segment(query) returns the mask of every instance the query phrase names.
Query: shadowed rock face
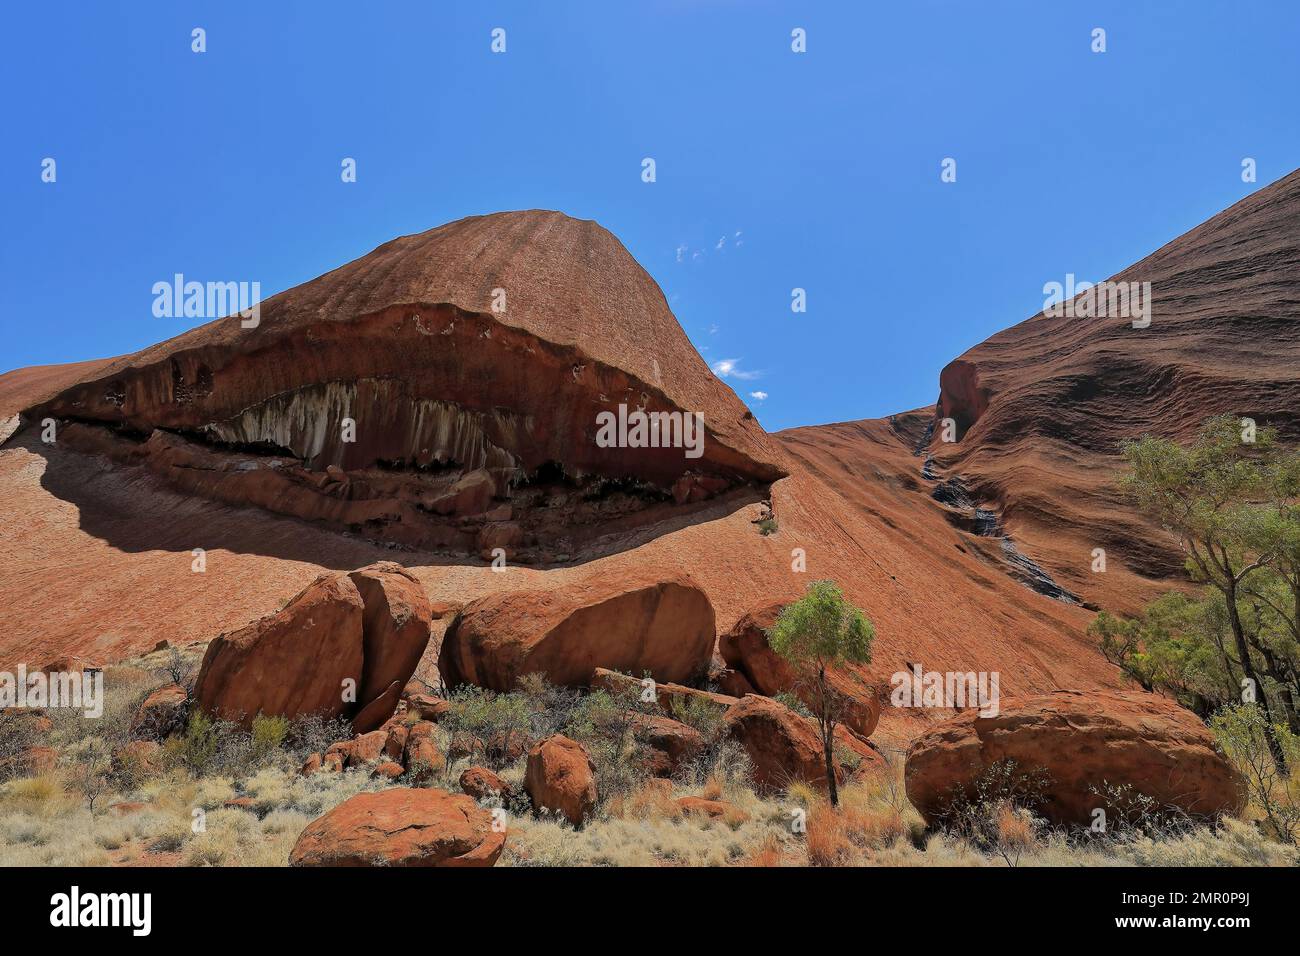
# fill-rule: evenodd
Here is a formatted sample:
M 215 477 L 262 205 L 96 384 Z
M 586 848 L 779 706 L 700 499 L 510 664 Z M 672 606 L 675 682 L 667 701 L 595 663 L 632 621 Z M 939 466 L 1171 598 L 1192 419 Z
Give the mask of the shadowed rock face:
M 520 489 L 559 489 L 598 501 L 618 496 L 605 510 L 623 516 L 667 502 L 693 503 L 742 487 L 763 488 L 784 474 L 764 432 L 730 390 L 712 376 L 675 321 L 659 289 L 614 237 L 597 225 L 549 212 L 530 211 L 472 218 L 388 243 L 361 259 L 264 302 L 258 327 L 246 329 L 237 314 L 99 367 L 28 412 L 114 429 L 113 436 L 82 441 L 115 457 L 140 460 L 185 489 L 222 500 L 362 528 L 374 536 L 419 545 L 477 550 L 485 522 L 522 520 L 522 535 L 505 535 L 525 553 L 531 545 L 564 547 L 565 526 L 596 527 L 613 514 L 578 514 L 568 498 L 544 519 L 529 513 L 557 507 Z M 597 439 L 602 411 L 617 415 L 620 406 L 659 416 L 662 447 L 608 447 Z M 697 454 L 687 454 L 684 417 L 701 416 L 704 432 Z M 486 493 L 464 494 L 467 479 Z M 270 466 L 276 475 L 249 478 Z

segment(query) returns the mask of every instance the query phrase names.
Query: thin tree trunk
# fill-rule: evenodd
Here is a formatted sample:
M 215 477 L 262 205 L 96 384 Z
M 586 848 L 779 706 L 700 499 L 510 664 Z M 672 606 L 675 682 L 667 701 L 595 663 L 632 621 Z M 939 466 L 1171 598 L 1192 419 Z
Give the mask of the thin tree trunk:
M 834 769 L 833 747 L 834 727 L 833 723 L 828 725 L 823 735 L 823 745 L 829 797 L 831 806 L 838 807 L 838 789 Z
M 1274 720 L 1267 695 L 1252 662 L 1249 647 L 1237 606 L 1237 587 L 1235 579 L 1230 576 L 1224 590 L 1229 620 L 1244 676 L 1253 683 L 1256 694 L 1256 700 L 1263 712 L 1266 723 L 1266 736 L 1271 754 L 1280 776 L 1289 776 L 1284 751 L 1274 729 Z
M 819 689 L 822 738 L 829 799 L 832 808 L 838 808 L 838 788 L 834 770 L 833 746 L 835 721 L 832 701 L 826 676 L 826 667 L 822 663 L 819 667 Z

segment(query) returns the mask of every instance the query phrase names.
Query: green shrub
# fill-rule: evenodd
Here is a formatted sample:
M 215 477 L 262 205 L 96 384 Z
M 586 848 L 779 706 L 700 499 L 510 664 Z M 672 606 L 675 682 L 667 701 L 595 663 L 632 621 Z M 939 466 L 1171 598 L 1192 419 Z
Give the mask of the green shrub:
M 248 775 L 265 766 L 290 767 L 296 758 L 281 746 L 288 735 L 291 725 L 284 717 L 258 715 L 247 732 L 234 722 L 217 720 L 197 710 L 190 714 L 184 734 L 168 740 L 163 749 L 171 763 L 196 776 L 223 775 L 236 777 Z
M 675 696 L 671 699 L 669 710 L 672 718 L 689 726 L 701 734 L 707 742 L 716 739 L 725 729 L 723 716 L 725 711 L 720 705 L 703 697 L 694 694 Z
M 274 716 L 260 714 L 253 720 L 251 734 L 254 751 L 259 754 L 266 754 L 279 749 L 287 738 L 290 728 L 290 723 L 288 719 L 282 716 Z
M 440 720 L 440 725 L 451 737 L 450 756 L 465 754 L 472 761 L 498 770 L 510 762 L 510 753 L 533 739 L 533 712 L 526 695 L 519 693 L 499 693 L 478 687 L 464 687 L 450 694 L 451 710 Z

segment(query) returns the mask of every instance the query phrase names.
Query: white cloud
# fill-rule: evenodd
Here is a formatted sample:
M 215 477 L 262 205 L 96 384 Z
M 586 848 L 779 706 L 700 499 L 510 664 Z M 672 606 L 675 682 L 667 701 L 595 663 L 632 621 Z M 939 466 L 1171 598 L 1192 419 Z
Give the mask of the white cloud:
M 761 391 L 754 391 L 750 393 L 750 397 L 758 401 L 765 401 L 768 397 L 768 393 L 760 390 Z
M 740 359 L 722 359 L 713 363 L 711 370 L 721 378 L 735 378 L 741 380 L 750 380 L 759 378 L 762 372 L 745 370 L 740 367 Z
M 688 246 L 684 243 L 677 245 L 675 252 L 676 256 L 676 261 L 680 263 L 684 261 L 686 254 L 688 250 Z

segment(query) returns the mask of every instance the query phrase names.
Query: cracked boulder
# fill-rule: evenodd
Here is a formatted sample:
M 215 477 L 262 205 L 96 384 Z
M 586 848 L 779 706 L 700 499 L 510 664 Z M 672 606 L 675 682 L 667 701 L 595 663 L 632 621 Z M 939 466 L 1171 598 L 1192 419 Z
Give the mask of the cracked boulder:
M 642 581 L 595 576 L 545 589 L 505 591 L 485 596 L 465 606 L 445 633 L 438 665 L 447 686 L 470 684 L 501 691 L 512 690 L 522 675 L 539 672 L 555 685 L 588 686 L 602 667 L 639 676 L 646 672 L 661 682 L 685 682 L 706 675 L 715 639 L 715 614 L 707 595 L 687 576 L 664 578 L 644 574 Z
M 193 696 L 202 711 L 222 718 L 247 723 L 259 714 L 293 717 L 314 713 L 326 718 L 362 719 L 368 728 L 381 725 L 395 710 L 401 689 L 414 670 L 428 641 L 431 612 L 427 598 L 415 578 L 398 564 L 383 562 L 349 573 L 323 573 L 280 610 L 213 640 L 205 651 Z

